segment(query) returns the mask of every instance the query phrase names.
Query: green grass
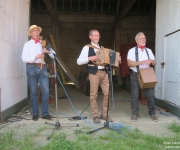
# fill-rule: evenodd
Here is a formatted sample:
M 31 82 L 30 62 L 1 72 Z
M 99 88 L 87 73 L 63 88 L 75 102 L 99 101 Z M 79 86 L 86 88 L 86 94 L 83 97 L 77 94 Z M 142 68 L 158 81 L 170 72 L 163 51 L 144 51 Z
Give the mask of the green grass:
M 174 123 L 168 127 L 170 129 L 174 132 L 178 134 L 180 134 L 180 123 L 179 125 L 175 123 Z
M 68 140 L 68 135 L 64 133 L 56 134 L 53 135 L 53 136 L 47 145 L 41 146 L 35 146 L 34 140 L 34 137 L 38 136 L 40 132 L 42 132 L 46 128 L 42 128 L 38 129 L 35 133 L 30 133 L 27 131 L 24 132 L 21 138 L 17 140 L 16 137 L 15 132 L 12 130 L 6 133 L 0 133 L 0 150 L 8 150 L 12 149 L 25 150 L 56 150 L 54 149 L 61 150 L 104 150 L 102 149 L 111 150 L 163 150 L 168 146 L 179 146 L 180 148 L 180 143 L 173 145 L 174 142 L 179 142 L 180 136 L 180 125 L 174 123 L 167 127 L 175 133 L 175 137 L 158 137 L 151 135 L 144 134 L 140 131 L 137 129 L 132 130 L 122 129 L 121 132 L 114 131 L 108 130 L 108 134 L 104 135 L 100 134 L 102 135 L 97 136 L 97 134 L 86 134 L 85 130 L 86 131 L 90 129 L 86 128 L 82 128 L 81 130 L 75 130 L 74 133 L 76 135 L 77 139 L 76 141 L 72 141 Z
M 87 135 L 89 134 L 83 134 L 79 135 L 77 140 L 74 142 L 61 137 L 59 134 L 59 138 L 55 138 L 57 139 L 51 141 L 48 145 L 44 146 L 38 148 L 38 150 L 51 150 L 55 149 L 70 150 L 100 150 L 104 149 L 111 150 L 158 150 L 164 150 L 166 145 L 163 143 L 169 141 L 167 142 L 179 141 L 180 136 L 175 136 L 174 138 L 166 137 L 157 137 L 150 135 L 143 134 L 142 132 L 136 129 L 131 131 L 124 129 L 122 132 L 110 131 L 108 135 L 102 135 L 98 137 L 94 138 L 93 134 Z

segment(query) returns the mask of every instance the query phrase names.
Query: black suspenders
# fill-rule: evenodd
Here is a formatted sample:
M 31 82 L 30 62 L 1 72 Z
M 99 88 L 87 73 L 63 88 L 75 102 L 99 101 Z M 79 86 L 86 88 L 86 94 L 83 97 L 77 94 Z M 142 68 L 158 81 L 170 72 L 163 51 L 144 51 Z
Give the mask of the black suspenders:
M 138 47 L 136 45 L 135 52 L 136 61 L 139 61 L 138 54 Z M 148 59 L 150 59 L 147 49 L 145 48 L 146 53 L 148 57 Z M 137 72 L 139 72 L 139 65 L 136 66 Z

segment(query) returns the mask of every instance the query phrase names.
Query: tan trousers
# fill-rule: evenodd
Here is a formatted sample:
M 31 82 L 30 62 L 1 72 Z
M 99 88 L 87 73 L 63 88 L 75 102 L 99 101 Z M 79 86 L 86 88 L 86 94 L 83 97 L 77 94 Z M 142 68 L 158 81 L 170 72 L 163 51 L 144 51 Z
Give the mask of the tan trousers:
M 101 71 L 99 69 L 95 75 L 93 74 L 89 74 L 90 86 L 90 100 L 91 112 L 93 117 L 98 116 L 97 98 L 98 91 L 98 87 L 100 86 L 104 95 L 103 98 L 102 106 L 102 110 L 101 114 L 104 116 L 108 115 L 107 114 L 108 95 L 109 93 L 109 82 L 108 75 L 105 71 Z

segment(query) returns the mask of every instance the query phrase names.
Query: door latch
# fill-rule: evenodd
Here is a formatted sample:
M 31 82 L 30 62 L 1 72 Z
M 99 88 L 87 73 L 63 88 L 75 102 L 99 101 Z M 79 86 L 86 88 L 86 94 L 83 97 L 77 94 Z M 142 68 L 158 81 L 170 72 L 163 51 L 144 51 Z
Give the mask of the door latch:
M 161 67 L 164 68 L 165 62 L 161 62 Z

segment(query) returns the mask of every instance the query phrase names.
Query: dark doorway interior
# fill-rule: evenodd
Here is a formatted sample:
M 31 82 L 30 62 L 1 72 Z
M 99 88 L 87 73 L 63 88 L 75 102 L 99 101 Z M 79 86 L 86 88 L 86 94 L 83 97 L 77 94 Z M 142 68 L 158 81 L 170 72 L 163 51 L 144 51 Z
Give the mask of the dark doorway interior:
M 101 34 L 100 44 L 105 47 L 120 51 L 120 45 L 125 43 L 134 42 L 134 38 L 137 33 L 141 31 L 147 35 L 148 41 L 146 42 L 155 43 L 155 18 L 156 0 L 93 0 L 31 0 L 31 9 L 30 24 L 37 24 L 43 28 L 42 35 L 49 39 L 49 34 L 52 34 L 54 37 L 58 52 L 61 57 L 71 71 L 75 78 L 78 79 L 79 74 L 81 70 L 85 72 L 86 66 L 77 66 L 76 60 L 78 57 L 83 46 L 89 43 L 88 33 L 90 29 L 95 28 L 99 30 Z M 117 74 L 119 75 L 119 70 L 117 68 Z M 69 81 L 71 80 L 66 77 L 66 80 Z

